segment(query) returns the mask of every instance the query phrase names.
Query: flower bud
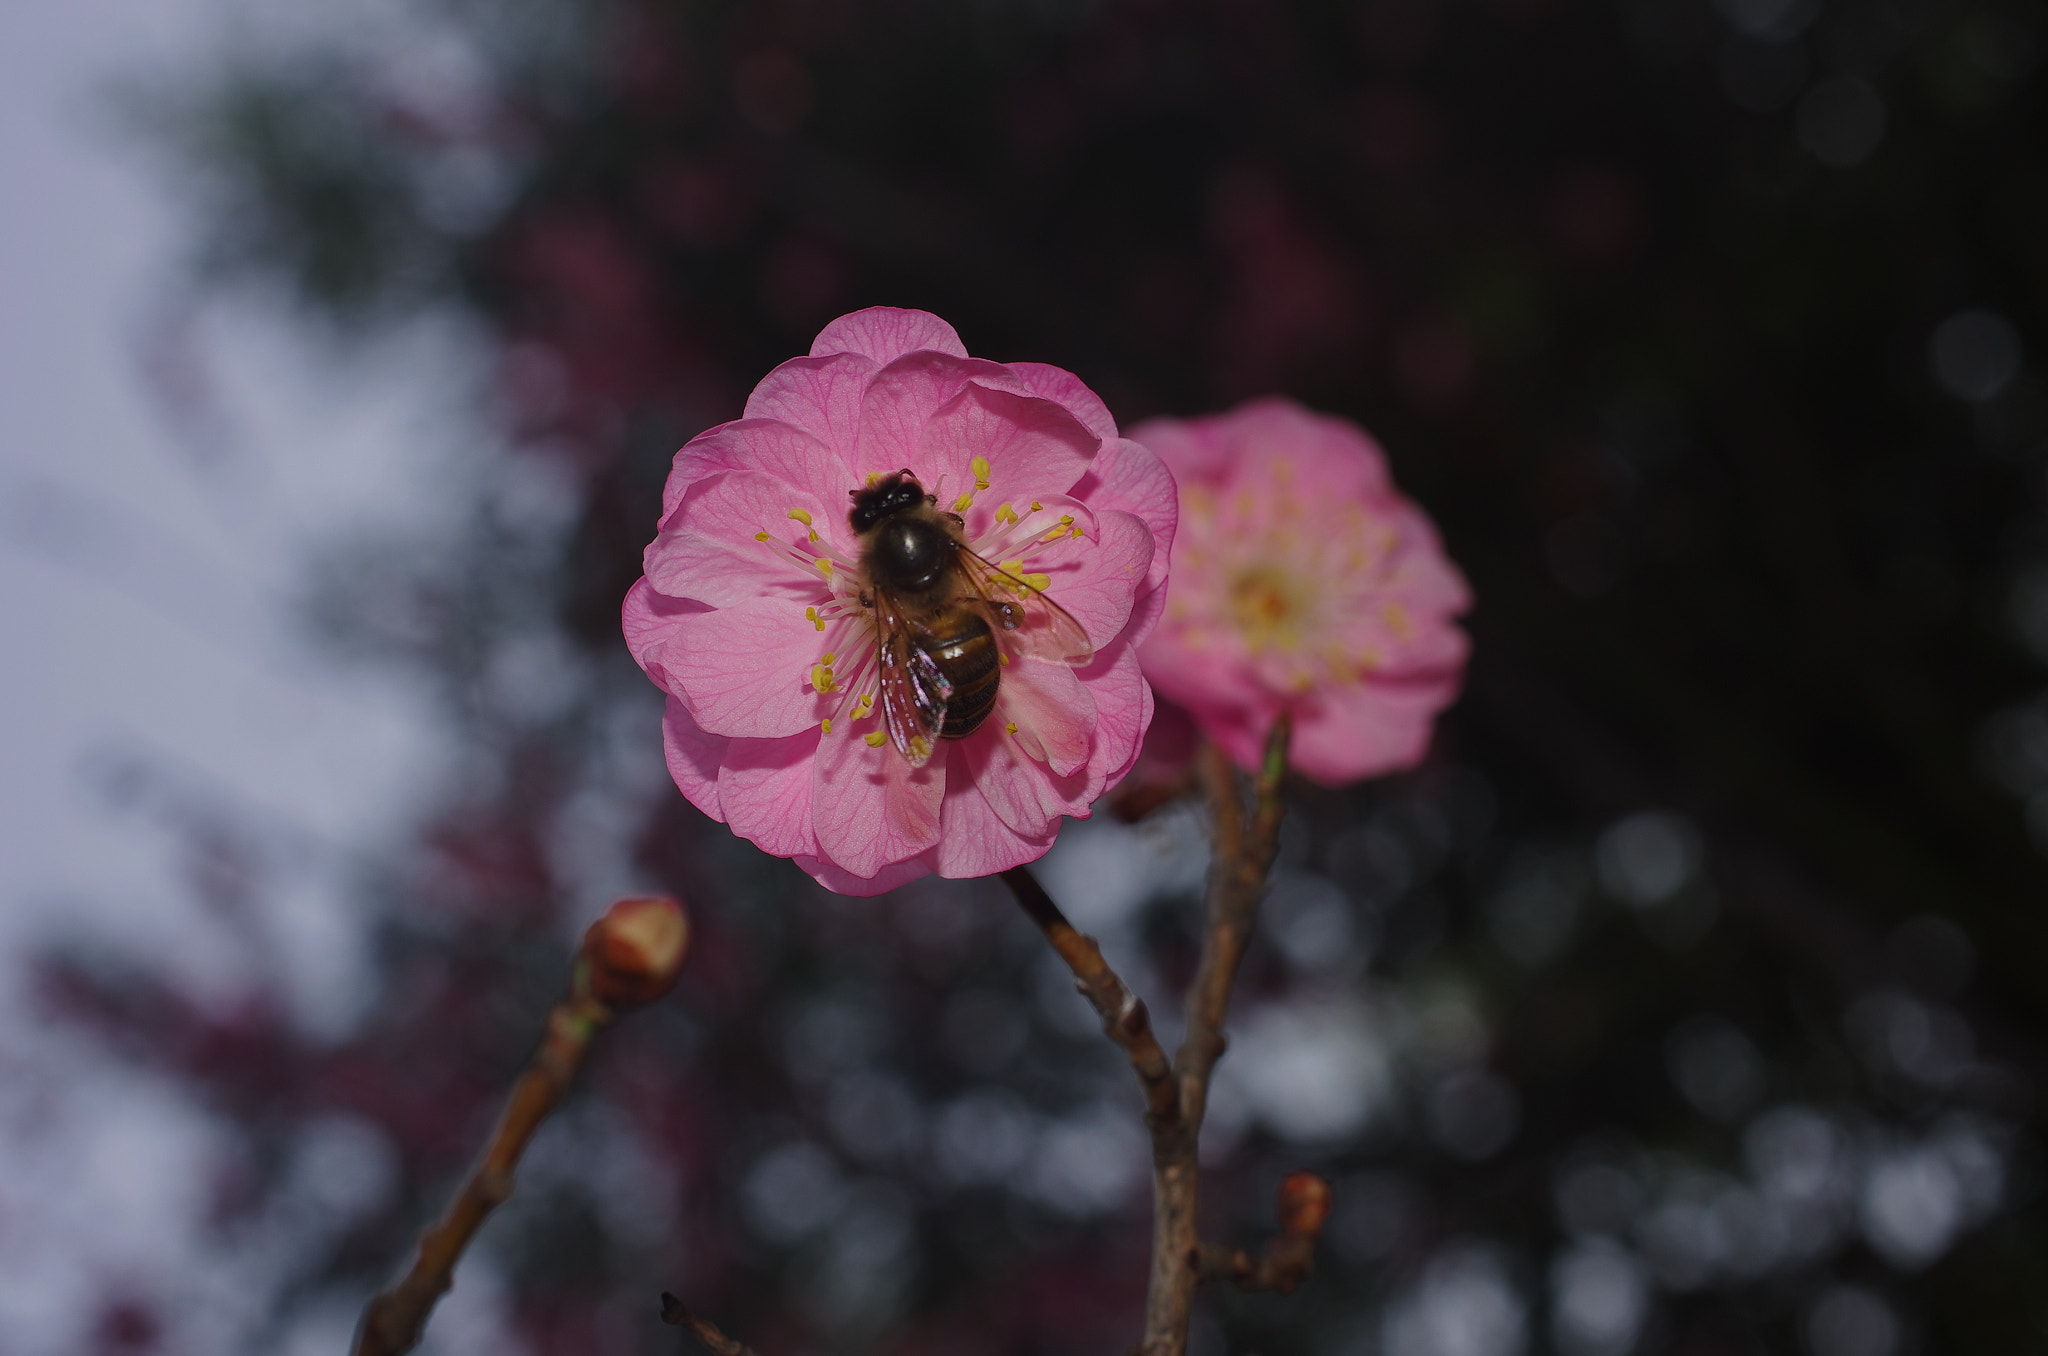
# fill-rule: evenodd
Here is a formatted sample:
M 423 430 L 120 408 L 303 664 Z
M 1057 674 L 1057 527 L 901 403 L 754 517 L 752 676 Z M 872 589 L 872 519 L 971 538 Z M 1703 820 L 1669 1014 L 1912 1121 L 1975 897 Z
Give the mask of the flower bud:
M 619 899 L 585 934 L 581 953 L 588 967 L 586 982 L 591 996 L 615 1008 L 639 1007 L 661 998 L 674 986 L 688 953 L 689 921 L 679 904 L 669 897 L 653 896 Z
M 1313 1172 L 1301 1171 L 1289 1175 L 1281 1182 L 1278 1193 L 1278 1220 L 1283 1233 L 1292 1237 L 1313 1238 L 1320 1233 L 1331 1206 L 1331 1189 L 1323 1178 Z

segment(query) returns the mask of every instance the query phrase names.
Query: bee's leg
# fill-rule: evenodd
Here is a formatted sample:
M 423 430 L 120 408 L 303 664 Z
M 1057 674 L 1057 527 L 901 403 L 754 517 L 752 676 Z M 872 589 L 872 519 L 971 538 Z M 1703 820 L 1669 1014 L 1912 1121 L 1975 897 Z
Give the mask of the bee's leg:
M 863 589 L 859 594 L 859 602 L 862 607 L 868 609 L 872 609 L 874 605 L 872 597 Z

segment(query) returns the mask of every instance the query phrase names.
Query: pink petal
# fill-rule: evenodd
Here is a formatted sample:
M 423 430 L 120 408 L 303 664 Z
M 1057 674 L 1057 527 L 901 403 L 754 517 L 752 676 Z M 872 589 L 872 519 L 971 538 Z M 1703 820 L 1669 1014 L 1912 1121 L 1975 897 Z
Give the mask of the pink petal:
M 1041 547 L 1028 558 L 1028 568 L 1049 575 L 1048 596 L 1076 618 L 1097 648 L 1105 647 L 1122 632 L 1132 610 L 1135 592 L 1146 582 L 1154 553 L 1152 536 L 1145 524 L 1133 515 L 1118 511 L 1098 512 L 1088 537 L 1078 540 L 1071 537 Z M 1048 515 L 1059 506 L 1048 504 Z
M 655 683 L 666 691 L 674 692 L 674 685 L 660 661 L 660 649 L 667 641 L 676 618 L 705 611 L 702 605 L 663 597 L 644 577 L 631 587 L 622 606 L 622 627 L 629 650 L 643 669 Z
M 1095 702 L 1096 716 L 1088 771 L 1090 778 L 1098 783 L 1090 788 L 1090 800 L 1125 776 L 1138 758 L 1155 709 L 1151 687 L 1145 680 L 1136 647 L 1121 641 L 1078 674 Z M 1069 811 L 1077 817 L 1085 817 L 1085 812 Z
M 891 746 L 868 747 L 861 732 L 850 725 L 821 740 L 815 764 L 813 819 L 820 857 L 861 878 L 872 878 L 886 866 L 914 857 L 937 842 L 940 830 L 940 805 L 947 777 L 948 744 L 942 742 L 923 768 L 915 769 Z
M 1173 475 L 1164 462 L 1148 448 L 1128 438 L 1106 442 L 1093 462 L 1092 475 L 1075 487 L 1076 496 L 1100 508 L 1113 507 L 1134 513 L 1150 528 L 1154 547 L 1147 579 L 1148 587 L 1157 589 L 1167 578 L 1170 553 L 1178 522 L 1178 488 Z
M 1453 675 L 1439 680 L 1410 683 L 1372 682 L 1318 691 L 1301 704 L 1289 762 L 1305 776 L 1324 785 L 1335 786 L 1416 765 L 1428 751 L 1434 716 L 1455 698 L 1459 677 Z
M 928 420 L 914 465 L 936 485 L 943 478 L 942 508 L 950 506 L 958 494 L 971 492 L 988 507 L 1005 500 L 1021 504 L 1063 493 L 1086 473 L 1100 441 L 1068 412 L 1049 401 L 969 382 Z M 971 462 L 978 456 L 989 463 L 989 489 L 977 491 Z
M 1291 475 L 1296 484 L 1319 495 L 1350 499 L 1391 491 L 1384 455 L 1376 442 L 1348 420 L 1317 414 L 1284 397 L 1269 397 L 1245 404 L 1218 419 L 1218 437 L 1230 451 L 1236 478 L 1271 487 L 1277 476 Z
M 671 696 L 666 703 L 663 726 L 666 761 L 675 783 L 689 802 L 712 819 L 722 821 L 725 817 L 721 804 L 718 782 L 720 764 L 731 741 L 702 731 L 679 700 Z
M 1162 417 L 1145 421 L 1129 431 L 1128 437 L 1153 453 L 1179 483 L 1215 479 L 1230 465 L 1230 457 L 1215 429 L 1221 418 L 1189 420 Z
M 1031 393 L 1060 405 L 1103 441 L 1118 438 L 1117 426 L 1107 407 L 1097 395 L 1072 373 L 1051 365 L 1028 362 L 1013 362 L 1006 365 Z
M 812 764 L 821 736 L 816 727 L 781 739 L 741 739 L 731 741 L 719 774 L 719 799 L 732 830 L 771 854 L 788 857 L 816 853 L 817 844 L 811 821 L 814 780 Z
M 1086 769 L 1065 777 L 1056 775 L 1024 749 L 1017 736 L 1008 734 L 998 722 L 1004 713 L 1000 712 L 972 736 L 959 742 L 957 753 L 968 775 L 958 780 L 973 786 L 997 819 L 1010 831 L 1028 838 L 1042 838 L 1056 831 L 1059 819 L 1066 815 L 1086 816 L 1089 799 L 1089 780 Z M 947 800 L 948 834 L 955 796 L 950 783 Z M 939 874 L 950 874 L 942 864 Z
M 843 895 L 862 897 L 877 895 L 933 873 L 927 855 L 886 866 L 872 878 L 858 877 L 836 865 L 811 856 L 797 856 L 794 860 L 796 865 L 827 889 Z
M 1018 724 L 1021 745 L 1029 756 L 1050 766 L 1056 775 L 1069 776 L 1086 766 L 1097 716 L 1093 697 L 1070 667 L 1024 657 L 1003 668 L 993 720 Z
M 1051 847 L 1059 827 L 1057 816 L 1042 835 L 1019 834 L 993 809 L 984 793 L 988 787 L 976 780 L 963 777 L 950 780 L 943 805 L 943 832 L 935 848 L 928 854 L 939 876 L 958 879 L 986 876 L 1038 859 Z
M 861 406 L 866 388 L 879 366 L 874 360 L 853 352 L 825 356 L 796 358 L 782 364 L 765 376 L 750 395 L 744 410 L 747 420 L 771 419 L 803 431 L 833 451 L 845 473 L 851 474 Z
M 767 419 L 746 419 L 721 425 L 694 438 L 676 453 L 664 497 L 664 526 L 686 493 L 706 477 L 722 472 L 751 472 L 769 476 L 789 487 L 791 493 L 805 493 L 828 501 L 836 518 L 845 519 L 845 493 L 859 484 L 842 458 L 816 437 L 790 424 Z
M 798 603 L 798 609 L 825 601 L 830 592 L 820 571 L 799 564 L 777 545 L 783 542 L 813 559 L 835 553 L 844 562 L 857 556 L 850 531 L 816 492 L 789 487 L 783 481 L 760 473 L 726 472 L 698 482 L 668 518 L 668 525 L 644 551 L 643 564 L 648 579 L 664 594 L 726 608 L 769 595 Z M 813 526 L 789 517 L 792 509 L 811 513 Z M 770 534 L 768 543 L 756 539 L 761 530 Z M 808 541 L 814 529 L 822 540 Z
M 684 699 L 697 723 L 709 732 L 736 738 L 777 738 L 792 735 L 821 721 L 823 700 L 809 685 L 810 672 L 823 653 L 826 636 L 818 634 L 795 603 L 777 599 L 756 599 L 737 605 L 675 619 L 655 654 L 677 693 Z
M 882 366 L 913 352 L 932 351 L 967 358 L 967 351 L 954 328 L 935 315 L 924 311 L 876 306 L 845 315 L 829 323 L 815 338 L 809 354 L 818 357 L 844 353 L 859 354 Z
M 871 472 L 885 474 L 909 467 L 932 489 L 944 467 L 921 465 L 927 425 L 938 411 L 960 394 L 970 381 L 1028 396 L 1015 377 L 999 364 L 934 352 L 910 353 L 886 367 L 873 378 L 864 397 L 853 465 L 863 477 Z M 961 491 L 948 482 L 949 498 Z

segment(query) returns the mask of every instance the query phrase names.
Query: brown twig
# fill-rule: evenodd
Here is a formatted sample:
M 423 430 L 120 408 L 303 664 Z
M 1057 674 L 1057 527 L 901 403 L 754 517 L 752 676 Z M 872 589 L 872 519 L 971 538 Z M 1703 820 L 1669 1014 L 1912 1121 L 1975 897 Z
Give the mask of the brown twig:
M 367 1305 L 353 1348 L 355 1356 L 400 1356 L 417 1346 L 432 1308 L 451 1286 L 455 1266 L 489 1213 L 512 1195 L 515 1170 L 535 1131 L 565 1096 L 596 1034 L 622 1009 L 653 1001 L 672 987 L 687 950 L 687 924 L 674 900 L 648 898 L 622 900 L 587 932 L 573 972 L 570 996 L 551 1010 L 541 1044 L 520 1075 L 479 1160 L 442 1218 L 422 1234 L 416 1256 L 406 1275 Z
M 1284 1179 L 1278 1192 L 1281 1229 L 1256 1259 L 1244 1250 L 1201 1244 L 1189 1259 L 1199 1278 L 1228 1280 L 1243 1291 L 1269 1290 L 1288 1295 L 1313 1274 L 1315 1244 L 1329 1209 L 1330 1191 L 1327 1183 L 1315 1173 L 1297 1172 Z
M 1001 874 L 1018 902 L 1074 974 L 1077 987 L 1097 1011 L 1106 1033 L 1126 1054 L 1140 1082 L 1147 1104 L 1147 1122 L 1155 1128 L 1177 1122 L 1180 1110 L 1173 1071 L 1153 1031 L 1146 1007 L 1108 964 L 1095 940 L 1075 929 L 1026 867 L 1014 867 Z
M 1208 890 L 1208 918 L 1196 974 L 1187 1001 L 1187 1033 L 1173 1061 L 1180 1114 L 1170 1133 L 1153 1132 L 1155 1206 L 1153 1262 L 1142 1356 L 1182 1356 L 1200 1270 L 1187 1262 L 1199 1256 L 1196 1222 L 1198 1171 L 1197 1147 L 1213 1069 L 1225 1046 L 1223 1029 L 1233 983 L 1251 936 L 1268 871 L 1276 853 L 1284 805 L 1282 794 L 1292 722 L 1284 712 L 1270 733 L 1255 783 L 1253 812 L 1247 833 L 1238 776 L 1218 749 L 1205 748 L 1202 769 L 1215 812 L 1215 861 Z
M 700 1342 L 717 1356 L 756 1356 L 752 1349 L 743 1343 L 726 1335 L 715 1324 L 693 1312 L 674 1294 L 663 1291 L 661 1318 L 668 1325 L 687 1327 Z

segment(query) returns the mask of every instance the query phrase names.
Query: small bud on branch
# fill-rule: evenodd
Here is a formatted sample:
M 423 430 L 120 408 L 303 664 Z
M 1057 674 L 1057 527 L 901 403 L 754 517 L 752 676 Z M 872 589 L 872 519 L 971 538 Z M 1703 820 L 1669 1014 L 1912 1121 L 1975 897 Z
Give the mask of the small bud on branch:
M 423 1232 L 413 1264 L 396 1284 L 372 1298 L 364 1313 L 353 1350 L 356 1356 L 402 1356 L 418 1344 L 435 1303 L 452 1287 L 455 1266 L 489 1214 L 512 1195 L 515 1170 L 534 1133 L 565 1096 L 596 1035 L 622 1009 L 649 1004 L 673 987 L 687 953 L 688 925 L 680 905 L 665 897 L 622 899 L 587 931 L 573 974 L 570 996 L 551 1010 L 540 1045 L 516 1081 L 507 1104 L 478 1161 L 442 1218 Z
M 658 896 L 625 898 L 617 902 L 585 932 L 580 959 L 586 967 L 584 981 L 591 996 L 613 1008 L 621 1010 L 643 1006 L 663 997 L 675 984 L 688 954 L 689 928 L 686 915 L 673 899 Z

